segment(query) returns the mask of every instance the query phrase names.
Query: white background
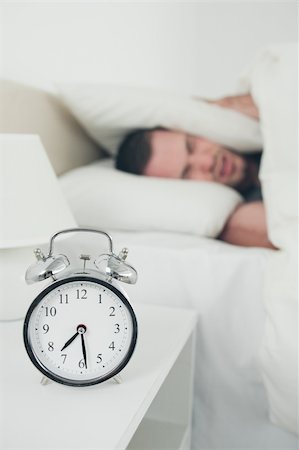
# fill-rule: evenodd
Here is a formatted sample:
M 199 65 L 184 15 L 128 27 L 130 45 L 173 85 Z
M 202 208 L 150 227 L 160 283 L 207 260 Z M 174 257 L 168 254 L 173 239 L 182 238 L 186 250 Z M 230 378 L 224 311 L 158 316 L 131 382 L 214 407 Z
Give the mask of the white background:
M 268 44 L 297 40 L 297 4 L 295 0 L 275 2 L 269 1 L 260 2 L 252 1 L 185 2 L 165 1 L 138 2 L 64 1 L 18 1 L 1 1 L 1 72 L 3 77 L 23 80 L 32 84 L 47 86 L 53 81 L 100 81 L 147 86 L 155 86 L 208 97 L 216 97 L 233 91 L 238 77 L 260 48 Z

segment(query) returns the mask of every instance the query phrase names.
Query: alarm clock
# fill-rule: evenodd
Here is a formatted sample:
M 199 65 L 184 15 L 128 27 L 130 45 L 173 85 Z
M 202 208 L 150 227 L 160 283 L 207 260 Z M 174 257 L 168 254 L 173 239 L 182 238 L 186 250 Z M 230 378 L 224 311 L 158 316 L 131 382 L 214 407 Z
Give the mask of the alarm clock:
M 115 377 L 128 363 L 135 349 L 137 337 L 137 318 L 126 294 L 118 282 L 133 284 L 137 281 L 137 271 L 125 261 L 129 250 L 123 249 L 119 255 L 114 254 L 111 236 L 104 231 L 86 228 L 75 228 L 60 231 L 52 236 L 50 240 L 49 253 L 45 256 L 39 248 L 35 250 L 37 261 L 27 269 L 25 278 L 29 284 L 47 279 L 52 280 L 50 284 L 37 296 L 28 309 L 24 322 L 23 334 L 25 347 L 30 359 L 37 369 L 48 379 L 66 385 L 80 387 L 94 385 Z M 72 268 L 66 255 L 53 255 L 54 241 L 60 235 L 74 232 L 82 232 L 97 233 L 107 238 L 109 243 L 109 251 L 96 257 L 92 263 L 89 255 L 79 255 L 80 266 Z

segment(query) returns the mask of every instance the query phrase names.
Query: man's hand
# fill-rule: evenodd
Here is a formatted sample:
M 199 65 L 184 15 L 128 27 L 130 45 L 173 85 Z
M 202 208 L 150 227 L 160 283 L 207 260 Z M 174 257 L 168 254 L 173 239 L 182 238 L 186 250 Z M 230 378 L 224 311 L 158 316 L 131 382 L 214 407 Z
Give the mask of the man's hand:
M 218 100 L 207 101 L 209 102 L 225 108 L 229 108 L 237 111 L 248 116 L 258 120 L 259 118 L 259 112 L 250 94 L 246 94 L 242 95 L 232 96 L 225 97 Z
M 269 240 L 268 237 L 265 210 L 263 203 L 259 201 L 259 202 L 246 203 L 239 206 L 229 218 L 219 238 L 220 239 L 228 243 L 241 246 L 260 247 L 275 249 L 275 248 Z

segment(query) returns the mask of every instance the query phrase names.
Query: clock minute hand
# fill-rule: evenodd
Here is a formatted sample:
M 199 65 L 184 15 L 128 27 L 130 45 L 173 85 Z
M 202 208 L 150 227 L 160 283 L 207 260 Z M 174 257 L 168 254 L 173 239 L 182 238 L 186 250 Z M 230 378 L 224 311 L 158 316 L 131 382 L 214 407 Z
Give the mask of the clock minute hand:
M 78 335 L 80 333 L 76 332 L 64 345 L 61 350 L 62 351 L 72 343 Z
M 86 353 L 86 349 L 85 345 L 84 338 L 83 334 L 81 334 L 81 338 L 82 348 L 83 356 L 86 369 L 87 369 L 87 364 Z

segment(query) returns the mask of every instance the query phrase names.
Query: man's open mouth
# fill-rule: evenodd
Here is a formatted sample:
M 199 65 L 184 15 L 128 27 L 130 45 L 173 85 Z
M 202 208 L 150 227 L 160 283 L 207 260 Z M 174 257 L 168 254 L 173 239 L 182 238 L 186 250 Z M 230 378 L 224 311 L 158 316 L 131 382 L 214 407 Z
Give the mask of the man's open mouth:
M 232 175 L 234 168 L 233 159 L 222 153 L 218 155 L 215 166 L 215 171 L 216 177 L 220 179 L 224 179 Z

